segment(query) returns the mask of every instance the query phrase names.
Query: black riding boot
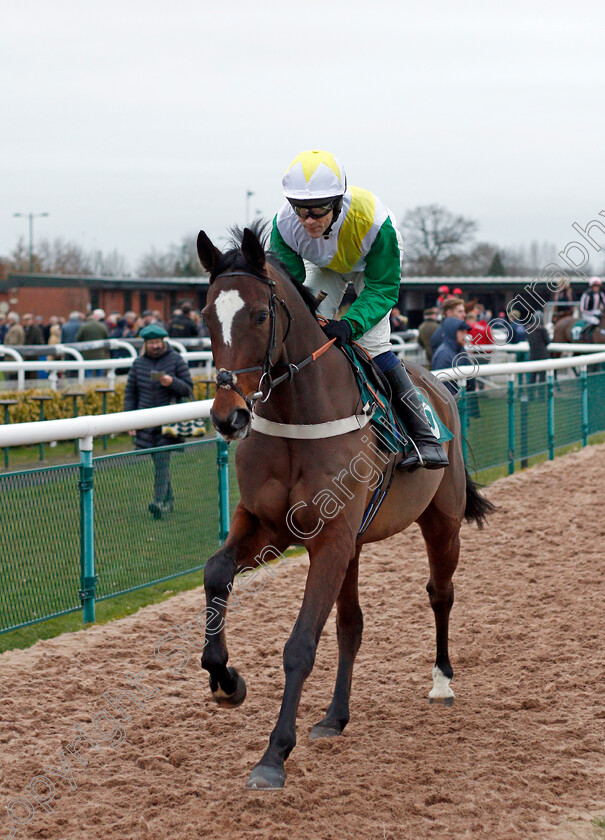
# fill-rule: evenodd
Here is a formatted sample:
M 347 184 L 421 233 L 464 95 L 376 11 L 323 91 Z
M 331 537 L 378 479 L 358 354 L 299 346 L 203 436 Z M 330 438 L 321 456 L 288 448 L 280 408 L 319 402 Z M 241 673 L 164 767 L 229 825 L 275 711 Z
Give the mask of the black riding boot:
M 417 450 L 403 459 L 398 466 L 404 469 L 413 469 L 420 466 L 429 469 L 438 469 L 446 467 L 449 463 L 446 453 L 429 427 L 421 401 L 402 363 L 385 373 L 392 390 L 393 407 L 402 420 Z

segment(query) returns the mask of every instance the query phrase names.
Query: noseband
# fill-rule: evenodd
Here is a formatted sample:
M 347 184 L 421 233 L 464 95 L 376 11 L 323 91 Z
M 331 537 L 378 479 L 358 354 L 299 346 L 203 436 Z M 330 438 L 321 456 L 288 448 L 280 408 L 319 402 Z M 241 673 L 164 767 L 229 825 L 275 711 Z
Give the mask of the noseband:
M 268 286 L 270 290 L 269 306 L 270 332 L 267 350 L 262 364 L 238 370 L 219 369 L 215 376 L 217 388 L 233 389 L 245 402 L 248 409 L 252 414 L 256 400 L 262 398 L 262 402 L 266 402 L 270 395 L 273 387 L 288 378 L 292 378 L 294 374 L 298 369 L 296 365 L 289 365 L 290 372 L 274 380 L 271 375 L 271 370 L 273 366 L 272 356 L 276 346 L 276 318 L 277 302 L 281 305 L 288 319 L 288 323 L 283 341 L 286 340 L 293 319 L 284 300 L 275 295 L 275 282 L 267 277 L 263 277 L 244 271 L 233 271 L 219 274 L 214 278 L 213 282 L 223 277 L 240 276 L 248 276 Z M 259 383 L 259 390 L 247 397 L 236 383 L 238 374 L 262 371 L 262 375 Z M 267 386 L 267 394 L 263 397 L 263 384 Z

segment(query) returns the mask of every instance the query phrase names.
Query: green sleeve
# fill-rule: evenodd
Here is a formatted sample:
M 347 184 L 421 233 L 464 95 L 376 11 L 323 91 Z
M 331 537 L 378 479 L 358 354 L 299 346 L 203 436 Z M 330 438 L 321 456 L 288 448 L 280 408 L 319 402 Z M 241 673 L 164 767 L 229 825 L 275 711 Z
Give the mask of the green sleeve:
M 363 290 L 344 316 L 352 327 L 354 339 L 358 339 L 381 320 L 396 304 L 399 296 L 401 276 L 400 252 L 396 232 L 391 221 L 387 216 L 366 258 L 366 267 L 364 273 L 365 282 Z
M 270 249 L 281 262 L 285 265 L 292 277 L 300 283 L 304 283 L 306 276 L 306 272 L 303 259 L 291 248 L 287 244 L 284 240 L 277 226 L 277 216 L 274 217 L 270 241 Z

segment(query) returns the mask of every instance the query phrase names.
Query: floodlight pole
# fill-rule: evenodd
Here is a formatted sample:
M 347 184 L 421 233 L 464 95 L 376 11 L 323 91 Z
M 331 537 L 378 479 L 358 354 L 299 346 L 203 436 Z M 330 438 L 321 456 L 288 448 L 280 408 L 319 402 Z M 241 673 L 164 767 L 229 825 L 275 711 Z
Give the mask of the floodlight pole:
M 49 212 L 33 213 L 29 213 L 14 213 L 13 217 L 24 217 L 29 219 L 29 273 L 33 274 L 33 222 L 34 218 L 43 217 L 49 217 Z

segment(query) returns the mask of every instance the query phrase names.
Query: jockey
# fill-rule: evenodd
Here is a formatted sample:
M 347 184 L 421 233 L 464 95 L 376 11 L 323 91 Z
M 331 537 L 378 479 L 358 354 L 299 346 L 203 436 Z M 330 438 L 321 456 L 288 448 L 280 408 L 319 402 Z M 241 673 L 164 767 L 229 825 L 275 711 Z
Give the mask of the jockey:
M 323 289 L 327 295 L 318 308 L 318 314 L 330 319 L 323 328 L 329 339 L 335 338 L 339 347 L 353 339 L 363 346 L 385 375 L 391 386 L 394 403 L 415 445 L 416 451 L 402 461 L 400 467 L 438 469 L 448 465 L 447 456 L 430 429 L 419 397 L 402 363 L 393 352 L 390 341 L 389 313 L 398 300 L 400 287 L 402 241 L 392 214 L 375 195 L 363 189 L 349 185 L 341 162 L 327 151 L 304 151 L 290 164 L 282 180 L 283 193 L 287 200 L 274 218 L 271 239 L 271 249 L 295 278 L 316 293 Z M 359 296 L 341 320 L 333 320 L 350 281 Z
M 605 292 L 601 290 L 602 284 L 600 277 L 592 277 L 589 282 L 589 288 L 582 295 L 580 301 L 580 317 L 593 327 L 599 324 L 603 313 L 605 310 Z M 587 333 L 591 331 L 590 327 L 586 332 Z

